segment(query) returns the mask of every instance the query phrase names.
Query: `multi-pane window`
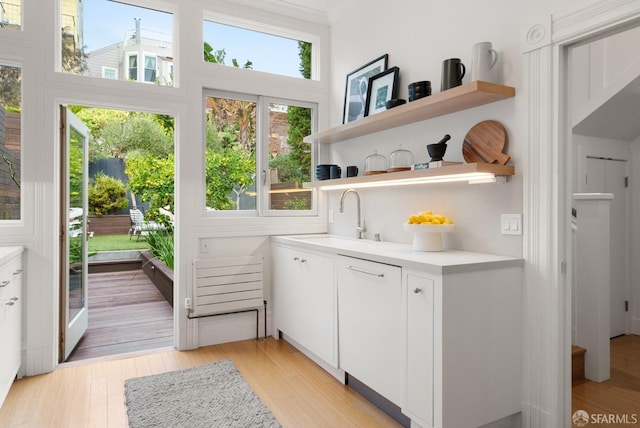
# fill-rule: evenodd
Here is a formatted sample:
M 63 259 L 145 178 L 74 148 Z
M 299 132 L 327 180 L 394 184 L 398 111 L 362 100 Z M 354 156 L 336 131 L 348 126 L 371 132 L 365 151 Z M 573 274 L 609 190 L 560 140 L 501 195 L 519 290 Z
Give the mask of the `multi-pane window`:
M 313 207 L 313 192 L 303 187 L 303 183 L 311 180 L 312 150 L 310 145 L 303 142 L 303 137 L 311 132 L 315 118 L 315 109 L 311 104 L 269 99 L 265 97 L 253 97 L 225 94 L 205 96 L 205 109 L 206 151 L 205 155 L 206 185 L 205 196 L 207 210 L 218 212 L 240 212 L 253 215 L 311 214 Z
M 21 218 L 21 87 L 22 83 L 21 68 L 12 66 L 0 65 L 0 220 L 17 220 Z

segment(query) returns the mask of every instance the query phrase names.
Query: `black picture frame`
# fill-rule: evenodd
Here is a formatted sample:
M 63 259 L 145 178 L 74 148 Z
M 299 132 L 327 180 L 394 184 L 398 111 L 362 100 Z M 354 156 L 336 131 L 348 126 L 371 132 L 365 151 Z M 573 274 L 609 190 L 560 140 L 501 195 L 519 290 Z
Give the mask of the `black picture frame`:
M 393 67 L 372 77 L 370 77 L 367 89 L 367 98 L 364 116 L 367 116 L 375 114 L 380 112 L 386 110 L 386 101 L 397 98 L 398 88 L 398 83 L 399 67 Z
M 384 54 L 353 71 L 346 76 L 345 96 L 343 114 L 343 124 L 357 120 L 365 116 L 369 78 L 387 70 L 388 60 L 388 54 Z

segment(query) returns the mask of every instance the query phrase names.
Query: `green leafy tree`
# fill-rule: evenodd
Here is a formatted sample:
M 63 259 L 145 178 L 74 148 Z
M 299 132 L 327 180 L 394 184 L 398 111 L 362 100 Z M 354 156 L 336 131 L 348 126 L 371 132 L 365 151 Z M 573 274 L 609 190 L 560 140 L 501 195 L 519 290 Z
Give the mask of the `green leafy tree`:
M 214 50 L 212 46 L 208 42 L 204 41 L 204 60 L 207 62 L 220 64 L 224 65 L 225 63 L 226 53 L 225 49 L 218 50 Z M 248 69 L 252 69 L 253 63 L 248 59 L 242 67 L 243 68 Z M 235 57 L 232 61 L 233 66 L 239 68 L 239 63 Z
M 207 206 L 215 209 L 222 210 L 239 209 L 239 196 L 254 184 L 255 180 L 254 176 L 255 168 L 255 155 L 246 152 L 242 150 L 231 148 L 227 148 L 218 152 L 211 150 L 206 150 L 206 174 L 207 178 L 206 189 L 206 200 Z M 230 196 L 235 194 L 235 199 Z
M 127 207 L 128 201 L 126 194 L 126 187 L 122 181 L 104 174 L 100 171 L 92 181 L 89 190 L 88 198 L 89 206 L 89 214 L 94 215 L 101 216 L 115 213 Z
M 128 186 L 131 191 L 140 196 L 141 201 L 149 201 L 150 207 L 147 217 L 154 218 L 158 215 L 159 208 L 167 206 L 169 211 L 174 212 L 174 155 L 172 154 L 165 158 L 159 158 L 148 154 L 146 155 L 131 155 L 126 161 L 125 171 L 129 178 Z
M 21 107 L 21 69 L 17 67 L 5 66 L 0 65 L 0 104 L 4 106 L 5 108 L 10 110 L 19 111 Z

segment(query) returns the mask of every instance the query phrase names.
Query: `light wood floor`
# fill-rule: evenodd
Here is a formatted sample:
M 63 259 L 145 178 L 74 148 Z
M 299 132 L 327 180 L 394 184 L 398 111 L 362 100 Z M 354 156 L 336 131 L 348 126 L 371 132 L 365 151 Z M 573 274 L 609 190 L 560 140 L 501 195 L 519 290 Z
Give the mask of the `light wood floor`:
M 631 415 L 635 414 L 638 421 L 637 425 L 621 424 L 589 424 L 589 427 L 601 426 L 606 427 L 619 427 L 640 426 L 640 336 L 634 335 L 626 335 L 611 340 L 611 378 L 607 381 L 599 383 L 588 380 L 572 388 L 572 411 L 584 410 L 591 415 L 595 413 L 621 415 Z
M 173 309 L 141 269 L 128 271 L 105 273 L 93 273 L 89 274 L 88 301 L 88 328 L 67 361 L 76 361 L 86 359 L 167 347 L 173 345 Z
M 192 351 L 167 351 L 123 359 L 86 363 L 71 363 L 48 374 L 18 380 L 13 386 L 0 412 L 0 427 L 43 428 L 128 427 L 124 404 L 124 379 L 132 378 L 200 365 L 227 358 L 232 360 L 247 382 L 284 427 L 367 427 L 399 427 L 397 423 L 359 395 L 336 380 L 285 341 L 271 338 L 267 341 L 250 340 L 207 347 Z

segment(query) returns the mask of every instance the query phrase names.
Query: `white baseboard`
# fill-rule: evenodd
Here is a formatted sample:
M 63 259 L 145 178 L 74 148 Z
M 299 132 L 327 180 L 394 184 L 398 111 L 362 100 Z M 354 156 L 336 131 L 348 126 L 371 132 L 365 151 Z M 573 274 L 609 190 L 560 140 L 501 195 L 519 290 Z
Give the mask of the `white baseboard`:
M 198 333 L 198 346 L 200 347 L 256 338 L 256 316 L 255 312 L 245 312 L 233 314 L 199 318 Z M 264 338 L 264 311 L 260 309 L 258 319 L 258 334 L 260 338 Z M 267 312 L 267 336 L 272 335 L 272 319 L 270 311 Z
M 631 333 L 635 335 L 640 335 L 640 318 L 632 318 L 631 327 Z
M 283 338 L 293 346 L 317 364 L 323 369 L 334 377 L 343 384 L 345 384 L 345 371 L 334 367 L 300 344 L 283 333 Z M 279 336 L 276 333 L 275 337 Z

